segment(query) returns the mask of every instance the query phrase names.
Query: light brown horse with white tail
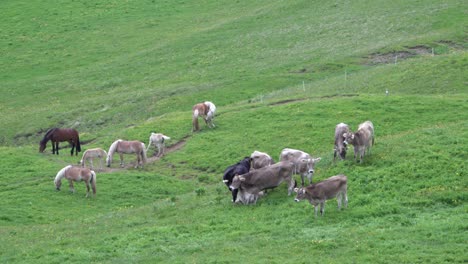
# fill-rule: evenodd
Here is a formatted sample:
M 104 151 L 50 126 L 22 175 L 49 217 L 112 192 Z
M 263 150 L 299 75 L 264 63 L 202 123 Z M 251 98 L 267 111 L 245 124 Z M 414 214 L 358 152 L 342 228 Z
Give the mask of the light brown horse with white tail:
M 89 197 L 90 189 L 90 184 L 92 189 L 94 197 L 96 194 L 96 173 L 88 168 L 84 168 L 68 165 L 60 170 L 57 174 L 54 181 L 57 190 L 60 191 L 61 186 L 61 182 L 63 178 L 67 179 L 69 182 L 70 190 L 73 194 L 75 191 L 73 181 L 77 182 L 84 181 L 87 188 L 87 192 L 86 197 Z
M 192 132 L 198 131 L 199 129 L 198 117 L 202 117 L 208 127 L 213 128 L 215 127 L 213 120 L 215 115 L 216 109 L 216 107 L 212 102 L 206 101 L 205 102 L 194 105 L 192 109 L 193 113 L 192 120 L 192 126 L 193 124 Z
M 87 161 L 90 163 L 90 167 L 93 171 L 93 159 L 99 159 L 100 165 L 100 171 L 104 170 L 103 169 L 103 159 L 107 157 L 107 152 L 104 150 L 100 148 L 92 148 L 94 149 L 89 149 L 84 152 L 81 160 L 80 163 L 82 167 L 86 167 L 85 164 L 86 160 Z
M 136 154 L 137 158 L 137 163 L 134 168 L 136 168 L 141 165 L 142 169 L 147 159 L 146 155 L 146 151 L 145 144 L 139 141 L 126 141 L 119 139 L 112 143 L 109 149 L 106 161 L 108 167 L 110 167 L 112 162 L 114 153 L 119 153 L 120 157 L 120 163 L 121 167 L 124 167 L 123 154 Z

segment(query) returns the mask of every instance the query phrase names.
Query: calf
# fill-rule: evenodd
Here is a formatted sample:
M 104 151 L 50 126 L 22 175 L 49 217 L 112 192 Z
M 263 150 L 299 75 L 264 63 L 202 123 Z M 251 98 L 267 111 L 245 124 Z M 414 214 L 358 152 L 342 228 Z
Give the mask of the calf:
M 347 144 L 346 140 L 345 135 L 350 132 L 349 126 L 347 124 L 341 123 L 336 126 L 335 131 L 335 136 L 334 157 L 334 162 L 336 159 L 337 154 L 339 154 L 339 156 L 342 160 L 345 159 L 346 154 L 347 150 Z
M 269 166 L 254 170 L 242 175 L 238 175 L 233 178 L 232 182 L 229 187 L 232 191 L 235 190 L 240 189 L 244 191 L 248 194 L 254 195 L 253 198 L 248 198 L 255 203 L 259 195 L 261 195 L 265 189 L 274 188 L 278 186 L 285 180 L 288 184 L 288 195 L 291 195 L 294 187 L 294 183 L 292 175 L 294 164 L 290 162 L 284 161 L 283 162 L 279 162 Z
M 300 200 L 307 199 L 314 206 L 315 216 L 317 218 L 317 205 L 320 205 L 320 212 L 323 217 L 324 214 L 326 201 L 335 197 L 337 198 L 338 206 L 339 211 L 343 202 L 346 209 L 348 201 L 347 192 L 347 177 L 344 175 L 336 175 L 338 176 L 333 176 L 323 181 L 313 184 L 309 185 L 308 187 L 296 188 L 297 195 L 294 201 L 299 202 Z
M 356 161 L 358 154 L 362 164 L 362 159 L 366 153 L 370 153 L 370 149 L 371 145 L 374 145 L 374 127 L 371 121 L 367 121 L 359 125 L 358 130 L 356 133 L 349 132 L 344 134 L 345 139 L 346 138 L 345 142 L 354 145 L 354 157 Z
M 258 151 L 254 151 L 251 155 L 250 157 L 251 159 L 251 169 L 257 169 L 268 166 L 272 165 L 274 162 L 272 158 L 266 153 Z
M 315 163 L 321 160 L 321 158 L 313 158 L 307 153 L 300 150 L 286 148 L 281 151 L 280 157 L 280 161 L 291 161 L 294 165 L 294 174 L 301 174 L 302 186 L 304 186 L 304 177 L 307 176 L 310 185 L 313 176 Z
M 237 197 L 238 193 L 238 189 L 233 190 L 229 188 L 233 180 L 234 176 L 243 174 L 248 173 L 251 167 L 251 161 L 250 157 L 245 157 L 244 159 L 237 163 L 233 165 L 232 165 L 225 169 L 223 177 L 223 181 L 227 186 L 232 193 L 232 202 L 236 202 Z

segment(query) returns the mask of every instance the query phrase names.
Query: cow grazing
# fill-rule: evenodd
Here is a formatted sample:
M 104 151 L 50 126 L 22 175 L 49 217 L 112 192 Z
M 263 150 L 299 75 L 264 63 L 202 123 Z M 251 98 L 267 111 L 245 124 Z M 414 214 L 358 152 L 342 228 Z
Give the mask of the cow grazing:
M 336 175 L 338 176 L 333 176 L 323 181 L 310 185 L 306 187 L 299 188 L 295 188 L 295 192 L 297 192 L 297 195 L 295 199 L 296 203 L 306 198 L 314 207 L 315 217 L 317 217 L 317 205 L 320 205 L 320 212 L 323 217 L 325 209 L 325 201 L 336 197 L 338 204 L 338 209 L 340 210 L 343 203 L 346 209 L 348 201 L 347 192 L 347 177 L 344 175 Z
M 149 141 L 146 152 L 147 151 L 148 151 L 151 145 L 157 146 L 158 152 L 156 156 L 159 157 L 163 155 L 164 155 L 165 147 L 165 142 L 166 140 L 170 140 L 170 137 L 167 136 L 160 133 L 156 133 L 152 132 L 149 138 Z
M 335 136 L 334 157 L 334 162 L 336 159 L 337 153 L 341 159 L 345 159 L 346 154 L 347 150 L 347 144 L 346 140 L 345 135 L 350 132 L 349 126 L 347 124 L 341 123 L 336 126 L 335 131 Z
M 255 150 L 251 155 L 250 157 L 251 159 L 251 169 L 257 169 L 268 166 L 274 164 L 274 160 L 266 153 L 258 151 Z
M 236 202 L 238 193 L 240 191 L 237 189 L 233 190 L 229 188 L 233 180 L 234 176 L 243 174 L 248 173 L 251 167 L 251 161 L 250 157 L 245 157 L 244 159 L 233 165 L 232 165 L 225 169 L 223 177 L 223 182 L 227 185 L 228 189 L 232 192 L 232 202 Z
M 345 142 L 354 145 L 354 157 L 356 161 L 358 154 L 361 163 L 362 163 L 362 159 L 367 152 L 369 155 L 371 145 L 374 145 L 374 127 L 371 121 L 367 121 L 360 124 L 358 128 L 358 131 L 354 133 L 351 132 L 343 134 L 346 139 Z
M 252 203 L 256 203 L 258 196 L 262 195 L 263 190 L 277 187 L 285 180 L 288 184 L 288 195 L 291 195 L 294 187 L 294 183 L 292 175 L 294 164 L 288 161 L 284 161 L 273 164 L 273 165 L 254 170 L 242 175 L 238 175 L 234 177 L 229 187 L 233 190 L 239 189 L 246 193 L 242 196 L 249 196 L 249 201 L 240 201 L 245 204 Z
M 300 150 L 286 148 L 281 151 L 280 157 L 280 161 L 291 161 L 294 165 L 294 174 L 301 174 L 302 186 L 304 186 L 304 177 L 307 176 L 309 183 L 312 183 L 312 178 L 313 176 L 315 163 L 321 160 L 321 158 L 313 158 L 307 153 Z

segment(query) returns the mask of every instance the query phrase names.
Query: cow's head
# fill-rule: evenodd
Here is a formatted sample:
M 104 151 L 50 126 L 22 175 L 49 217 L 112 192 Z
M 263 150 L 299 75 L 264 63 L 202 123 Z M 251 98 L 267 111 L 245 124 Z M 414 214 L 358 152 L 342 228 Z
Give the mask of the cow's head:
M 299 166 L 300 166 L 299 170 L 308 174 L 312 174 L 314 173 L 314 169 L 315 163 L 321 160 L 320 156 L 319 158 L 306 158 L 300 159 L 300 163 Z
M 241 183 L 245 181 L 245 177 L 244 177 L 240 175 L 235 175 L 229 187 L 229 188 L 231 191 L 239 188 L 241 184 Z
M 346 133 L 343 134 L 344 141 L 343 143 L 347 146 L 349 144 L 353 144 L 355 136 L 354 133 L 350 132 Z
M 306 199 L 306 189 L 304 188 L 295 188 L 294 190 L 297 194 L 295 199 L 293 199 L 297 202 L 302 201 L 300 200 Z

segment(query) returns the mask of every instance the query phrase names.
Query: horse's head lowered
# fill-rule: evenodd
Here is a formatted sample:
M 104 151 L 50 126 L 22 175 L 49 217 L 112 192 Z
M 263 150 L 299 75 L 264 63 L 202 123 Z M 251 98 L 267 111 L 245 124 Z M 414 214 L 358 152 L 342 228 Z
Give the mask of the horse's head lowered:
M 46 147 L 46 144 L 43 144 L 41 140 L 39 148 L 39 150 L 40 153 L 43 153 Z

